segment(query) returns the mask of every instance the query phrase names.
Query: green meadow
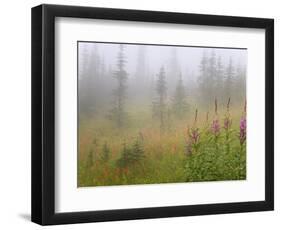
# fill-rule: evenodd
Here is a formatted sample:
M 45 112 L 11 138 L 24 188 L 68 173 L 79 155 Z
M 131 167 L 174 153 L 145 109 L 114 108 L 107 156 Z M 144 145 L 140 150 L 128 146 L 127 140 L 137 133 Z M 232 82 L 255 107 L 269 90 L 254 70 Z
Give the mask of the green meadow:
M 128 121 L 127 126 L 121 129 L 117 127 L 107 119 L 101 118 L 89 119 L 81 120 L 79 130 L 79 151 L 78 186 L 98 186 L 119 185 L 187 182 L 206 181 L 241 180 L 246 179 L 246 139 L 242 144 L 240 136 L 240 125 L 243 114 L 243 106 L 230 112 L 225 110 L 219 111 L 217 115 L 204 113 L 201 115 L 198 109 L 196 121 L 194 121 L 195 111 L 191 118 L 187 119 L 174 120 L 166 121 L 164 130 L 160 129 L 158 120 L 151 117 L 151 114 L 147 111 L 136 108 L 132 108 L 133 113 Z M 213 126 L 214 120 L 219 120 L 219 126 L 216 134 Z M 194 140 L 191 132 L 198 131 L 198 140 Z M 229 127 L 225 127 L 226 118 L 231 121 Z

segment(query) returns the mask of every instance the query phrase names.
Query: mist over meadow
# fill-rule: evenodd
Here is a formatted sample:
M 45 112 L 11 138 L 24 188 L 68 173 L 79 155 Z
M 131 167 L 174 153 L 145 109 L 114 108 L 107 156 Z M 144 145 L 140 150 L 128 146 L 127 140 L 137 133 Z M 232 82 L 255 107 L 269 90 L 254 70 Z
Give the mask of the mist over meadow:
M 175 92 L 177 83 L 181 77 L 186 92 L 186 96 L 192 101 L 198 102 L 205 107 L 209 107 L 209 102 L 213 101 L 217 97 L 220 103 L 226 103 L 229 96 L 233 96 L 233 103 L 245 96 L 246 90 L 246 78 L 247 50 L 243 49 L 229 49 L 171 46 L 135 45 L 123 45 L 124 65 L 124 69 L 127 75 L 126 85 L 127 89 L 126 95 L 128 103 L 134 99 L 143 99 L 148 100 L 148 96 L 152 101 L 155 91 L 157 76 L 162 66 L 165 72 L 167 84 L 167 98 L 172 97 Z M 120 48 L 120 44 L 102 43 L 95 43 L 79 42 L 79 67 L 79 97 L 81 97 L 81 112 L 88 110 L 99 110 L 109 105 L 112 100 L 114 88 L 116 88 L 117 82 L 113 75 L 117 68 L 118 54 Z M 83 106 L 84 102 L 86 104 L 84 109 Z M 88 95 L 86 91 L 91 91 Z M 236 92 L 229 92 L 231 90 Z
M 78 184 L 84 186 L 158 183 L 246 179 L 246 89 L 247 49 L 175 46 L 78 42 L 78 71 L 79 157 Z

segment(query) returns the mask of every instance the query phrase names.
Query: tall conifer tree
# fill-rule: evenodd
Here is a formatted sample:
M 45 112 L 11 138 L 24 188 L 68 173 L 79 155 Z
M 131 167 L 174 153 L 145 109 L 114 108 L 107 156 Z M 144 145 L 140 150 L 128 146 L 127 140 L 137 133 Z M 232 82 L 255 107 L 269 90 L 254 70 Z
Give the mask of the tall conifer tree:
M 234 91 L 233 93 L 234 85 L 234 70 L 232 58 L 230 58 L 229 61 L 228 66 L 226 68 L 225 73 L 224 90 L 224 97 L 227 98 L 232 98 Z
M 154 117 L 155 117 L 159 118 L 160 122 L 160 129 L 162 132 L 165 126 L 165 122 L 166 104 L 167 90 L 167 86 L 165 72 L 164 67 L 161 67 L 160 71 L 157 78 L 158 78 L 156 84 L 156 90 L 157 96 L 154 102 L 153 103 L 153 111 Z
M 186 94 L 185 89 L 182 78 L 182 76 L 180 73 L 178 81 L 172 101 L 173 110 L 175 114 L 178 118 L 183 118 L 183 117 L 188 109 L 188 105 L 186 101 Z
M 114 73 L 114 78 L 116 79 L 117 83 L 117 88 L 113 90 L 114 100 L 114 106 L 111 112 L 111 116 L 112 120 L 114 120 L 116 124 L 119 128 L 124 127 L 127 116 L 127 114 L 125 110 L 125 104 L 127 89 L 127 85 L 128 75 L 125 69 L 125 65 L 126 61 L 124 53 L 124 46 L 120 44 L 117 59 L 117 69 Z

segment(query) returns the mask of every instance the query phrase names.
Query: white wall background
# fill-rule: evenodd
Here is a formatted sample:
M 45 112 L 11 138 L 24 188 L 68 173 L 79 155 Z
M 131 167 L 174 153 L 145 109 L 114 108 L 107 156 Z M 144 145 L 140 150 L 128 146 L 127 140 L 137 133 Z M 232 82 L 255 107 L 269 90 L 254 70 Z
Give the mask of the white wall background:
M 31 164 L 30 143 L 30 125 L 31 121 L 30 114 L 31 106 L 30 99 L 31 95 L 30 90 L 30 43 L 30 23 L 31 19 L 30 8 L 43 2 L 35 0 L 23 1 L 17 0 L 1 1 L 0 21 L 1 25 L 0 46 L 0 103 L 1 107 L 0 118 L 0 180 L 1 184 L 0 193 L 0 229 L 39 229 L 39 226 L 30 222 L 30 188 L 31 184 L 30 175 Z M 133 1 L 127 0 L 120 1 L 112 0 L 97 0 L 93 1 L 79 0 L 58 0 L 54 1 L 45 1 L 43 3 L 94 6 L 103 7 L 169 11 L 195 13 L 275 18 L 275 24 L 275 115 L 276 119 L 275 124 L 275 195 L 275 212 L 248 213 L 192 217 L 187 217 L 103 223 L 67 225 L 68 229 L 146 229 L 150 228 L 167 229 L 236 229 L 275 229 L 280 222 L 281 216 L 281 164 L 281 158 L 279 154 L 281 150 L 281 119 L 281 106 L 279 102 L 281 94 L 281 81 L 278 77 L 280 70 L 279 64 L 281 50 L 280 43 L 281 32 L 280 31 L 281 20 L 279 1 L 275 0 L 252 1 L 238 0 L 227 1 L 223 0 L 195 0 L 191 1 L 183 0 L 138 0 Z M 55 226 L 54 229 L 63 229 L 67 226 Z

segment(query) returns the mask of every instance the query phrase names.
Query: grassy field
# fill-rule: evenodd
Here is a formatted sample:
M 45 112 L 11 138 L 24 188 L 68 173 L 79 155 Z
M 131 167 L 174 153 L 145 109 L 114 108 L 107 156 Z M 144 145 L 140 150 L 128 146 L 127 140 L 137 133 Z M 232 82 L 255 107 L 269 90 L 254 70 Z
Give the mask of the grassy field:
M 129 108 L 135 113 L 130 113 L 127 126 L 121 129 L 114 126 L 114 124 L 104 117 L 80 118 L 79 127 L 78 182 L 78 187 L 138 184 L 169 183 L 184 182 L 207 181 L 240 180 L 246 179 L 246 120 L 243 108 L 239 106 L 231 111 L 226 110 L 211 114 L 204 112 L 190 112 L 182 119 L 176 119 L 172 116 L 166 119 L 164 130 L 160 130 L 158 119 L 153 119 L 147 110 L 139 108 Z

